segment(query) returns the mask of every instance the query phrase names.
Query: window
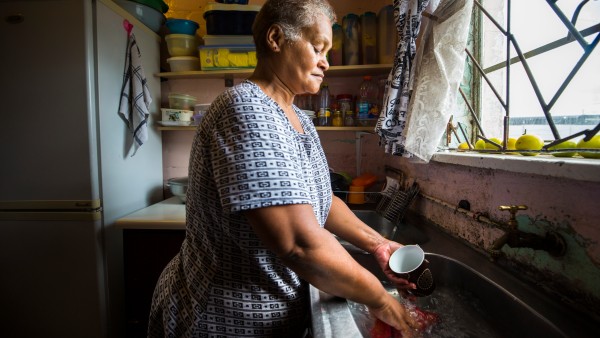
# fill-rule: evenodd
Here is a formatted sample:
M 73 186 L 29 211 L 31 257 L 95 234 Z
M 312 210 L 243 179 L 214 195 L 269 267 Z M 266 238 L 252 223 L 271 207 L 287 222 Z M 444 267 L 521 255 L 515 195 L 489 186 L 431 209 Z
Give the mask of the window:
M 515 46 L 510 46 L 510 58 L 515 60 L 507 69 L 507 39 L 490 19 L 483 14 L 480 19 L 481 57 L 480 64 L 493 87 L 507 106 L 510 116 L 509 137 L 517 138 L 525 132 L 535 134 L 547 141 L 553 141 L 557 138 L 564 138 L 586 129 L 594 129 L 600 122 L 600 52 L 592 47 L 597 41 L 600 29 L 600 1 L 574 0 L 547 1 L 541 0 L 480 0 L 481 5 L 503 29 L 507 29 L 510 20 L 510 30 L 526 60 L 555 126 L 553 132 L 523 65 L 517 57 Z M 506 111 L 490 86 L 482 79 L 479 106 L 481 113 L 480 122 L 487 138 L 496 137 L 502 140 L 504 118 Z M 568 20 L 575 22 L 574 27 L 580 32 L 591 51 L 581 67 L 569 82 L 567 78 L 584 54 L 584 50 L 548 3 L 554 3 Z M 560 94 L 560 88 L 566 80 L 567 84 Z M 569 42 L 564 41 L 570 36 Z M 508 9 L 510 5 L 510 18 Z

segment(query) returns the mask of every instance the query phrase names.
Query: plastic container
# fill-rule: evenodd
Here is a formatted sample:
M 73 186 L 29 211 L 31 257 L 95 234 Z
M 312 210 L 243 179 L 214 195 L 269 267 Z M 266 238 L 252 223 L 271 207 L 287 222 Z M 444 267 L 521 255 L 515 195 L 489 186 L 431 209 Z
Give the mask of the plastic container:
M 188 122 L 191 121 L 192 117 L 194 114 L 194 112 L 190 110 L 179 109 L 167 108 L 161 108 L 162 117 L 162 121 L 184 122 Z
M 169 7 L 164 1 L 160 0 L 131 0 L 131 1 L 139 3 L 145 5 L 154 9 L 162 13 L 166 13 L 168 11 Z
M 249 45 L 245 46 L 202 46 L 199 48 L 200 66 L 202 70 L 216 70 L 229 69 L 250 68 L 254 68 L 257 63 L 256 53 L 254 45 Z
M 260 6 L 252 5 L 225 4 L 215 3 L 209 3 L 203 16 L 206 21 L 206 26 L 207 34 L 212 35 L 252 35 L 252 26 L 255 18 L 260 10 Z
M 365 204 L 364 186 L 357 186 L 351 185 L 350 187 L 349 185 L 348 203 L 351 204 Z
M 361 21 L 360 23 L 361 39 L 361 48 L 362 64 L 377 64 L 377 18 L 375 12 L 366 12 L 360 17 Z
M 198 57 L 188 56 L 180 56 L 178 57 L 172 57 L 167 59 L 167 63 L 168 63 L 172 72 L 195 71 L 200 69 L 200 63 Z
M 199 125 L 200 123 L 207 111 L 210 106 L 210 103 L 205 103 L 201 104 L 196 104 L 194 107 L 194 114 L 192 117 L 193 121 L 192 125 Z
M 169 108 L 174 109 L 188 110 L 193 111 L 194 107 L 196 103 L 196 98 L 193 96 L 185 94 L 173 93 L 168 94 L 169 104 Z
M 332 126 L 332 118 L 331 107 L 330 94 L 329 89 L 327 84 L 323 84 L 319 93 L 320 101 L 318 116 L 319 120 L 319 126 Z
M 170 34 L 180 34 L 195 35 L 198 28 L 199 28 L 199 24 L 192 20 L 180 19 L 170 18 L 172 19 L 167 19 L 166 24 L 165 24 L 169 30 Z
M 163 13 L 156 9 L 146 5 L 137 2 L 124 0 L 114 0 L 118 5 L 124 9 L 133 16 L 139 20 L 154 32 L 158 33 L 161 27 L 164 23 L 166 19 Z
M 332 27 L 333 36 L 332 41 L 332 47 L 329 53 L 329 66 L 338 66 L 343 65 L 343 47 L 344 33 L 340 24 L 334 23 Z
M 379 113 L 379 109 L 377 102 L 378 89 L 377 85 L 372 79 L 372 77 L 367 75 L 363 77 L 363 81 L 360 86 L 359 91 L 359 96 L 357 104 L 357 124 L 360 126 L 375 126 Z
M 196 37 L 194 35 L 182 34 L 170 34 L 165 36 L 165 38 L 170 56 L 196 56 L 198 46 Z
M 358 65 L 360 61 L 359 38 L 359 17 L 355 14 L 351 13 L 346 15 L 343 19 L 342 27 L 344 35 L 343 42 L 343 65 Z
M 218 46 L 247 45 L 254 45 L 253 35 L 203 35 L 204 45 L 209 46 Z
M 388 64 L 393 63 L 393 59 L 395 54 L 397 43 L 397 32 L 394 21 L 393 6 L 391 5 L 384 6 L 379 12 L 377 19 L 377 36 L 378 42 L 377 46 L 378 50 L 378 63 L 383 64 Z

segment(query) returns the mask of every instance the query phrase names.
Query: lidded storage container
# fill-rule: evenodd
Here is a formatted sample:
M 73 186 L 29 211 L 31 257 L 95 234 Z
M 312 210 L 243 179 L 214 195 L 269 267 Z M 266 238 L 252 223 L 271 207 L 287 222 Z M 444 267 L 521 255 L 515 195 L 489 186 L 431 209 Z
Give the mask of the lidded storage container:
M 261 6 L 251 5 L 225 4 L 215 3 L 209 3 L 203 16 L 206 21 L 206 26 L 207 34 L 212 35 L 252 35 L 252 25 L 256 16 L 260 10 Z

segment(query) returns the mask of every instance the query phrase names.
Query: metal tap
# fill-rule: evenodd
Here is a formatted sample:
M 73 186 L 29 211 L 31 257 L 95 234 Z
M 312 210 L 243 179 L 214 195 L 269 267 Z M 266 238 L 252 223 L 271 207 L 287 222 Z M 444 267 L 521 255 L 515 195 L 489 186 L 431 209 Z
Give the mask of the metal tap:
M 566 251 L 566 243 L 564 239 L 559 233 L 552 231 L 548 231 L 544 237 L 537 234 L 524 232 L 518 229 L 518 223 L 516 219 L 516 213 L 520 210 L 526 210 L 529 208 L 524 205 L 512 205 L 508 206 L 499 206 L 499 210 L 510 212 L 510 218 L 504 229 L 506 233 L 494 242 L 489 250 L 492 260 L 498 258 L 501 254 L 502 247 L 506 244 L 512 248 L 530 248 L 536 250 L 543 250 L 555 257 L 560 257 L 564 255 Z

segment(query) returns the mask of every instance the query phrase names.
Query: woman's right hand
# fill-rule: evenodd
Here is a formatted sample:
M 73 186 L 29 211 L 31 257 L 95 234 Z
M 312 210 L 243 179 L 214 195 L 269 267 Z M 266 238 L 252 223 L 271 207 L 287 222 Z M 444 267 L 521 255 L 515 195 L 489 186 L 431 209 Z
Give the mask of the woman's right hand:
M 369 310 L 374 316 L 397 330 L 401 331 L 403 337 L 413 337 L 417 331 L 421 329 L 420 323 L 410 315 L 409 311 L 396 299 L 393 296 L 389 295 L 384 300 L 384 304 L 379 307 L 369 307 Z

